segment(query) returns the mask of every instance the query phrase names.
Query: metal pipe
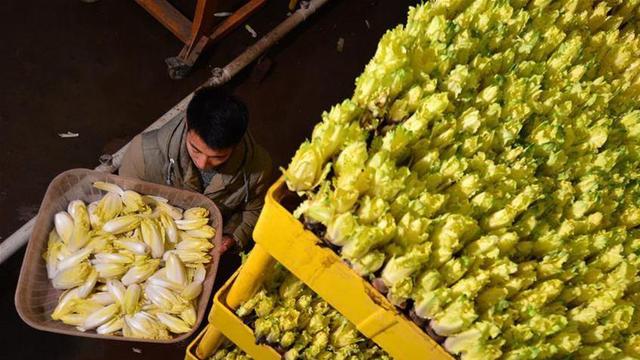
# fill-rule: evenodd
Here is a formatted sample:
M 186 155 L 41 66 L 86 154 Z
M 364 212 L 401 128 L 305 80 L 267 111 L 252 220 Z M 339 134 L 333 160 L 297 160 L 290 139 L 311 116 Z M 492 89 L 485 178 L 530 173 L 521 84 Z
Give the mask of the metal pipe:
M 329 0 L 314 0 L 310 1 L 305 1 L 300 4 L 300 8 L 258 41 L 241 54 L 232 62 L 223 68 L 217 68 L 213 70 L 213 75 L 205 85 L 216 86 L 225 83 L 238 73 L 249 63 L 255 60 L 270 47 L 281 39 L 290 31 L 309 17 L 325 4 Z
M 208 86 L 220 86 L 226 83 L 294 28 L 325 4 L 329 0 L 314 0 L 307 2 L 303 2 L 298 10 L 281 23 L 223 68 L 214 68 L 213 76 L 197 88 Z M 36 219 L 33 218 L 0 243 L 0 265 L 28 242 Z M 194 92 L 192 92 L 143 131 L 144 132 L 159 128 L 177 116 L 184 112 Z M 101 165 L 97 166 L 96 170 L 104 172 L 115 172 L 119 167 L 123 156 L 130 143 L 128 143 L 115 153 L 101 157 Z

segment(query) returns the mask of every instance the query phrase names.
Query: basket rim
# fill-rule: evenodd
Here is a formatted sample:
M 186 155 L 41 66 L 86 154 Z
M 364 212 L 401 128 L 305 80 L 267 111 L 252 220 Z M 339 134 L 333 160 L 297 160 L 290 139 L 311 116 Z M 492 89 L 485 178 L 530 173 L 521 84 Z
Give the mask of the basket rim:
M 38 267 L 28 261 L 36 250 L 36 240 L 32 230 L 24 255 L 14 297 L 14 304 L 19 316 L 27 325 L 38 330 L 67 335 L 107 340 L 124 341 L 143 343 L 172 344 L 184 341 L 196 333 L 205 317 L 206 310 L 208 307 L 216 278 L 220 257 L 219 247 L 222 238 L 223 220 L 219 209 L 214 202 L 203 194 L 186 190 L 149 182 L 129 177 L 82 168 L 73 168 L 65 171 L 55 176 L 49 184 L 40 205 L 34 226 L 34 230 L 43 226 L 48 219 L 44 219 L 42 212 L 44 203 L 52 197 L 52 193 L 56 186 L 69 176 L 95 176 L 102 177 L 109 181 L 113 179 L 122 179 L 142 186 L 146 185 L 165 190 L 172 193 L 180 193 L 198 198 L 208 205 L 210 213 L 209 219 L 214 222 L 216 233 L 211 241 L 215 246 L 210 250 L 211 260 L 207 265 L 207 276 L 203 285 L 203 289 L 195 306 L 197 313 L 196 321 L 190 331 L 165 340 L 133 338 L 116 335 L 104 335 L 91 332 L 82 332 L 69 325 L 68 329 L 60 328 L 55 328 L 34 320 L 27 313 L 26 304 L 21 300 L 29 296 L 27 283 L 26 272 L 31 268 Z M 199 304 L 206 298 L 203 305 Z M 36 254 L 38 258 L 42 254 Z

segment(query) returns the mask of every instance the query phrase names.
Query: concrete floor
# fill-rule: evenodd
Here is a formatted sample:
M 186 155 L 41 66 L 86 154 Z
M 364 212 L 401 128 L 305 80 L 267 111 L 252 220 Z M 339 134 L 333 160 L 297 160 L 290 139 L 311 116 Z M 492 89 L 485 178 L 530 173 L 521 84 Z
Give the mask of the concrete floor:
M 113 0 L 87 4 L 80 1 L 0 1 L 0 33 L 6 34 L 0 43 L 0 80 L 0 190 L 0 241 L 37 213 L 40 202 L 48 184 L 55 175 L 69 168 L 93 168 L 101 154 L 116 150 L 175 104 L 208 77 L 212 67 L 225 65 L 255 40 L 243 28 L 235 31 L 205 54 L 187 80 L 175 81 L 168 78 L 163 59 L 178 54 L 182 44 L 133 1 Z M 385 30 L 404 21 L 407 7 L 415 1 L 334 0 L 265 55 L 273 64 L 264 78 L 250 67 L 227 86 L 248 104 L 251 115 L 251 129 L 258 141 L 268 149 L 277 165 L 284 166 L 325 110 L 352 93 L 354 80 L 374 52 L 378 40 Z M 0 333 L 4 346 L 2 358 L 33 359 L 45 357 L 49 359 L 181 359 L 187 344 L 159 345 L 85 339 L 46 333 L 31 329 L 19 319 L 12 301 L 23 255 L 22 250 L 0 266 Z M 247 21 L 261 36 L 285 18 L 287 0 L 272 1 Z M 217 288 L 238 264 L 237 258 L 229 255 L 221 262 Z M 63 139 L 56 134 L 67 131 L 78 132 L 79 138 Z M 343 52 L 337 52 L 336 47 L 339 37 L 344 39 Z M 183 0 L 181 8 L 188 12 L 192 3 Z

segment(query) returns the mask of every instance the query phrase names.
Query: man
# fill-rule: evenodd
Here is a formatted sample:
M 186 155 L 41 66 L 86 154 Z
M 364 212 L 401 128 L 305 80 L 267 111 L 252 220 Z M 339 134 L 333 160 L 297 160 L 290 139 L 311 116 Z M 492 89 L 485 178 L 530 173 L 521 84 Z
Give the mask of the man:
M 254 227 L 264 202 L 264 196 L 269 185 L 272 166 L 269 154 L 257 144 L 247 130 L 248 113 L 245 105 L 234 97 L 214 88 L 203 88 L 195 93 L 187 108 L 186 117 L 180 116 L 159 129 L 136 136 L 125 154 L 119 171 L 121 175 L 202 193 L 214 201 L 222 213 L 224 225 L 222 252 L 235 245 L 242 249 L 249 244 Z

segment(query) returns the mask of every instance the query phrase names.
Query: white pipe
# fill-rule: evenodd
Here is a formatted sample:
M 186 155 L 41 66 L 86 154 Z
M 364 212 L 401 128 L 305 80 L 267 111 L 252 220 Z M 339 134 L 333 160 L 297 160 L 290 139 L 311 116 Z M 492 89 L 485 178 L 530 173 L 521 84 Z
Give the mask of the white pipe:
M 10 236 L 3 241 L 0 245 L 0 264 L 4 262 L 8 258 L 16 252 L 23 246 L 27 243 L 30 237 L 31 233 L 36 221 L 35 217 L 23 225 Z

